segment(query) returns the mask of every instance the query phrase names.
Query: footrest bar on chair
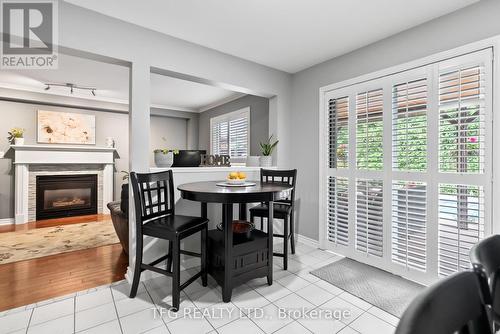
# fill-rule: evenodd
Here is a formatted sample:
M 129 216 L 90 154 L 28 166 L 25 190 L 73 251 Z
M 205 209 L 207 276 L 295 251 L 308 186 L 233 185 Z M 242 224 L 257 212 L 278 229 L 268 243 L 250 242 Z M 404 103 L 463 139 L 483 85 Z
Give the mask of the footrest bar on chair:
M 181 291 L 185 288 L 190 284 L 200 277 L 201 277 L 202 273 L 201 271 L 191 277 L 185 282 L 180 286 L 180 291 Z
M 167 271 L 167 270 L 155 267 L 150 265 L 144 264 L 142 264 L 141 267 L 141 271 L 146 270 L 150 270 L 167 276 L 172 277 L 172 272 Z
M 284 254 L 282 253 L 273 253 L 273 256 L 282 257 L 284 257 Z
M 168 254 L 166 255 L 161 257 L 146 265 L 153 266 L 154 266 L 159 263 L 169 258 L 171 256 Z
M 201 254 L 199 253 L 189 251 L 185 250 L 180 250 L 180 253 L 183 254 L 190 256 L 197 257 L 201 257 Z

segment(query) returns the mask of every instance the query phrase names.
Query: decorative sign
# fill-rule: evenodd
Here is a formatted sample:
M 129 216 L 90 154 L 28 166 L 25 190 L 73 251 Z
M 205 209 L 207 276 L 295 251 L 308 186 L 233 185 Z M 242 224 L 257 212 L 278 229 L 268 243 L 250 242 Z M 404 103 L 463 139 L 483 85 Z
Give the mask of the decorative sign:
M 200 166 L 222 167 L 227 167 L 231 166 L 230 161 L 230 156 L 228 155 L 213 155 L 201 154 L 201 162 Z

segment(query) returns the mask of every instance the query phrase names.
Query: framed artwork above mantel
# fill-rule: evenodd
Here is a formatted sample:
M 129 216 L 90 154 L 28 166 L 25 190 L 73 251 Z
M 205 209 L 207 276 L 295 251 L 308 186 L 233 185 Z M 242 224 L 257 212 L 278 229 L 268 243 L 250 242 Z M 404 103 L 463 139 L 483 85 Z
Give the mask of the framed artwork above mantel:
M 95 145 L 96 143 L 95 128 L 95 115 L 42 110 L 38 110 L 37 115 L 37 142 L 47 144 L 76 144 Z

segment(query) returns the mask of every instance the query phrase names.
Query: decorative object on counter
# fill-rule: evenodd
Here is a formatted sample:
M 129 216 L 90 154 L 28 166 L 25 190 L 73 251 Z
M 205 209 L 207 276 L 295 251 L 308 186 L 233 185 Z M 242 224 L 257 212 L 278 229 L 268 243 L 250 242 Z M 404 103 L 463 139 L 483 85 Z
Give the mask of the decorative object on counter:
M 125 182 L 122 184 L 121 195 L 121 199 L 120 208 L 123 213 L 126 217 L 128 217 L 129 209 L 129 183 L 128 185 L 129 177 L 129 172 L 127 171 L 122 170 L 121 172 L 123 175 L 121 180 Z
M 258 156 L 248 156 L 246 160 L 246 166 L 249 167 L 258 167 L 260 164 L 260 157 Z
M 110 148 L 114 148 L 115 146 L 115 141 L 113 137 L 106 137 L 105 141 L 106 143 L 106 147 Z
M 201 163 L 201 156 L 202 154 L 206 154 L 206 150 L 179 150 L 179 154 L 175 154 L 174 157 L 174 161 L 172 167 L 199 167 Z
M 17 128 L 12 128 L 8 133 L 9 136 L 7 138 L 10 143 L 16 145 L 24 145 L 24 135 L 25 129 L 15 127 Z
M 230 160 L 230 156 L 228 155 L 210 155 L 202 154 L 201 157 L 201 162 L 200 166 L 221 167 L 230 167 L 231 165 Z
M 243 172 L 234 171 L 229 173 L 226 179 L 226 181 L 218 183 L 217 184 L 218 186 L 233 187 L 243 187 L 254 186 L 257 184 L 254 182 L 246 182 L 247 175 Z
M 62 112 L 38 110 L 37 117 L 37 143 L 62 144 L 80 144 L 95 145 L 96 143 L 95 128 L 95 115 Z
M 154 160 L 157 167 L 166 168 L 170 168 L 173 164 L 173 158 L 174 154 L 178 154 L 178 150 L 161 149 L 158 149 L 154 150 Z
M 266 143 L 260 143 L 260 146 L 262 155 L 260 158 L 260 166 L 263 167 L 271 167 L 272 165 L 272 153 L 279 142 L 279 140 L 275 140 L 273 144 L 272 141 L 273 135 L 271 135 L 267 141 Z

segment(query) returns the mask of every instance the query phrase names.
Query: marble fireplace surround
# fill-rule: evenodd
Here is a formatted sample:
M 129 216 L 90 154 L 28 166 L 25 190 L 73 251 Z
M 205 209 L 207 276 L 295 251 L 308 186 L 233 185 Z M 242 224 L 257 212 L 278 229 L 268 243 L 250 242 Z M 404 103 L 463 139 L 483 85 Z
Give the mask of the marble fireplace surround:
M 115 148 L 56 145 L 14 145 L 10 147 L 14 150 L 15 182 L 15 224 L 22 224 L 36 220 L 36 175 L 59 175 L 98 174 L 98 213 L 109 213 L 106 204 L 113 200 L 114 178 L 114 159 L 118 157 Z

